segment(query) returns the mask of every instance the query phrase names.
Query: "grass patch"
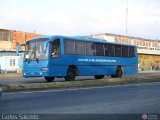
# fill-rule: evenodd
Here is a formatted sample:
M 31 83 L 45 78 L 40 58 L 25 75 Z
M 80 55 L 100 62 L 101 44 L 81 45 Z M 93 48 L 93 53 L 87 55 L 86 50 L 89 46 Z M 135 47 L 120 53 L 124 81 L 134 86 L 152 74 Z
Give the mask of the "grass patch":
M 54 89 L 58 89 L 71 88 L 84 87 L 99 86 L 116 85 L 126 84 L 137 83 L 155 82 L 160 82 L 160 75 L 158 75 L 154 76 L 132 77 L 115 78 L 109 78 L 94 80 L 78 80 L 72 81 L 56 82 L 36 83 L 22 84 L 14 85 L 16 84 L 6 85 L 1 85 L 2 88 L 4 92 L 8 92 L 23 91 L 30 91 L 39 90 Z

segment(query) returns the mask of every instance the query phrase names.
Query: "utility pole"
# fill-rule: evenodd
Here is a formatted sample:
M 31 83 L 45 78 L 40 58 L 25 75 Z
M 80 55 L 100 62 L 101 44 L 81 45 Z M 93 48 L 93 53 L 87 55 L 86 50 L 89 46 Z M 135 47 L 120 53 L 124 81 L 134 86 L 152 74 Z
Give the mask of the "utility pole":
M 126 36 L 128 36 L 128 0 L 126 0 Z

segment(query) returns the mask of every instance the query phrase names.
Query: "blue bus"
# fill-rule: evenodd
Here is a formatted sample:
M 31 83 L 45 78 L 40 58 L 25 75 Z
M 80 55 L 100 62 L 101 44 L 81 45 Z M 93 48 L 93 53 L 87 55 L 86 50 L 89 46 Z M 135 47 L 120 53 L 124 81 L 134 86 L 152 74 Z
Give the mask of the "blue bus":
M 32 39 L 26 42 L 26 44 L 22 44 L 18 45 L 17 50 L 17 55 L 21 46 L 25 46 L 24 60 L 23 69 L 23 76 L 27 78 L 28 77 L 43 77 L 49 82 L 53 81 L 57 77 L 64 77 L 66 81 L 74 80 L 76 76 L 93 76 L 97 79 L 104 78 L 105 75 L 111 75 L 111 77 L 122 77 L 123 74 L 132 74 L 137 73 L 138 69 L 138 63 L 137 50 L 136 46 L 124 44 L 115 43 L 111 42 L 107 42 L 107 40 L 100 39 L 87 37 L 83 37 L 77 36 L 73 37 L 61 36 L 44 36 Z

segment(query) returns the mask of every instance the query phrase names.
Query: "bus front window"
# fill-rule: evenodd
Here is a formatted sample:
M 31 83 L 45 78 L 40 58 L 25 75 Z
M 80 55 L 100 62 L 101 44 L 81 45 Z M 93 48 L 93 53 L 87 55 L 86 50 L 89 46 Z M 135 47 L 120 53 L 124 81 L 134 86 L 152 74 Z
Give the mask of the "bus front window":
M 52 57 L 58 57 L 60 53 L 60 41 L 61 40 L 57 39 L 53 41 L 52 46 Z
M 48 48 L 47 46 L 47 51 L 45 53 L 43 52 L 44 42 L 49 39 L 34 39 L 36 40 L 29 41 L 27 42 L 26 47 L 25 56 L 24 61 L 40 60 L 41 60 L 49 58 L 48 57 Z

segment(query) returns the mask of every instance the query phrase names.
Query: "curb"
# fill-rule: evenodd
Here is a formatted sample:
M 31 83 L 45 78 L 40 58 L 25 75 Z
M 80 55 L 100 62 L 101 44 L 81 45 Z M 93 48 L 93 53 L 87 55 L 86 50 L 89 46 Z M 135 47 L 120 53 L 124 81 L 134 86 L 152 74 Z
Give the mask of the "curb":
M 117 85 L 129 84 L 138 83 L 143 83 L 156 82 L 160 82 L 160 75 L 157 76 L 139 77 L 126 78 L 128 77 L 120 78 L 111 78 L 95 80 L 85 80 L 73 81 L 57 82 L 42 83 L 38 83 L 22 84 L 17 84 L 5 85 L 2 87 L 3 92 L 12 92 L 29 91 L 37 91 L 51 89 L 56 89 L 73 88 L 90 87 L 96 86 L 100 86 Z
M 0 74 L 0 79 L 3 78 L 3 79 L 6 78 L 15 78 L 22 77 L 22 74 L 18 73 L 13 73 L 9 74 Z

